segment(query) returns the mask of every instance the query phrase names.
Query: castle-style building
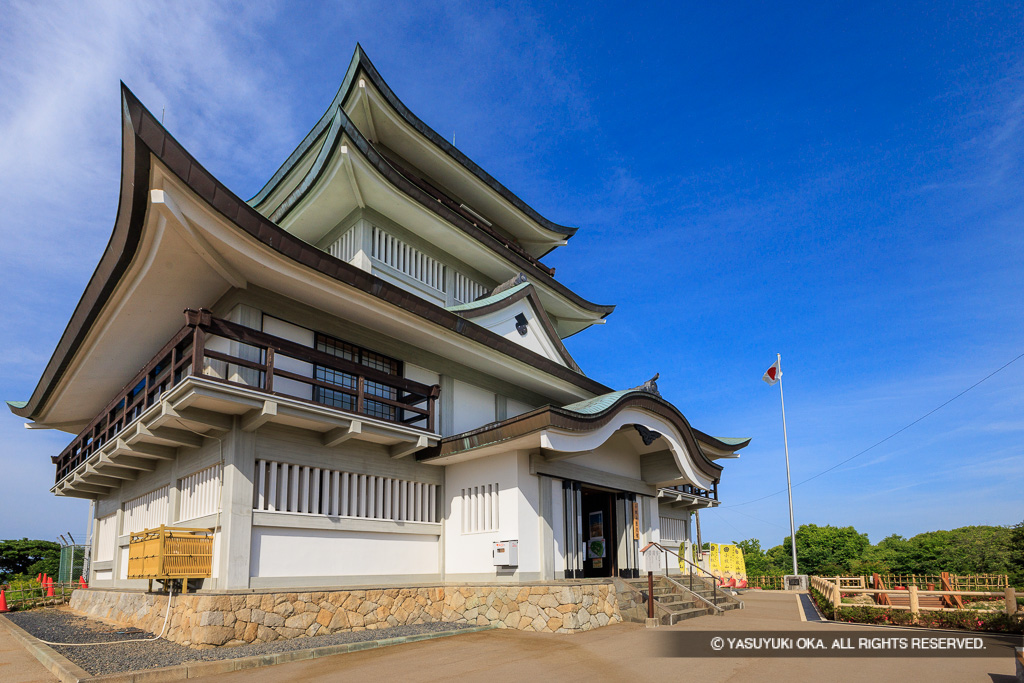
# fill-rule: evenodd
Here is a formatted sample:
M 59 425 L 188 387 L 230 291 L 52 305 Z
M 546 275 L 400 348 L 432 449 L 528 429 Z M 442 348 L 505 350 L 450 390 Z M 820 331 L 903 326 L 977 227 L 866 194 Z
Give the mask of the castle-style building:
M 54 459 L 54 494 L 92 500 L 91 587 L 144 589 L 147 582 L 128 578 L 129 534 L 162 525 L 214 530 L 212 576 L 199 583 L 201 591 L 473 582 L 502 584 L 635 575 L 642 569 L 641 548 L 653 541 L 675 546 L 691 540 L 690 512 L 716 506 L 723 459 L 733 458 L 750 440 L 712 437 L 692 427 L 680 410 L 660 396 L 655 380 L 618 391 L 583 373 L 562 341 L 605 320 L 614 306 L 593 303 L 560 282 L 542 259 L 577 232 L 542 216 L 416 117 L 389 88 L 360 48 L 356 50 L 340 89 L 324 115 L 259 193 L 245 202 L 204 169 L 126 88 L 122 89 L 123 148 L 120 202 L 110 241 L 30 399 L 10 406 L 34 427 L 64 430 L 74 438 Z

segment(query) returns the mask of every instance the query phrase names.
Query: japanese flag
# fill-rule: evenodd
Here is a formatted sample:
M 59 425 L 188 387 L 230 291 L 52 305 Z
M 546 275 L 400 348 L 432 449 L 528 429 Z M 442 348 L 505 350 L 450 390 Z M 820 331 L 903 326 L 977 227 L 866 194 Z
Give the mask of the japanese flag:
M 782 375 L 780 367 L 780 362 L 778 359 L 764 374 L 762 378 L 764 382 L 770 385 L 773 385 L 778 382 Z

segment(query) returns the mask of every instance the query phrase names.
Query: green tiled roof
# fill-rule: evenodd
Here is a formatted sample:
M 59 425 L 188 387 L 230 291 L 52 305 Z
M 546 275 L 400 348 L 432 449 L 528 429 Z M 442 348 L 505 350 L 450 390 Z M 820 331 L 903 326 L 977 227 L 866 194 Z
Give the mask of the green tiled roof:
M 530 282 L 524 282 L 516 286 L 494 295 L 468 303 L 447 307 L 446 310 L 452 312 L 457 312 L 466 310 L 470 310 L 495 303 L 505 299 L 526 287 L 529 286 Z
M 597 414 L 610 407 L 622 397 L 634 390 L 622 390 L 605 394 L 589 399 L 564 406 L 563 408 L 581 414 Z
M 728 445 L 736 445 L 743 444 L 750 441 L 750 438 L 713 437 L 716 440 Z
M 28 405 L 28 401 L 6 401 L 7 404 L 13 408 L 18 409 L 23 408 Z

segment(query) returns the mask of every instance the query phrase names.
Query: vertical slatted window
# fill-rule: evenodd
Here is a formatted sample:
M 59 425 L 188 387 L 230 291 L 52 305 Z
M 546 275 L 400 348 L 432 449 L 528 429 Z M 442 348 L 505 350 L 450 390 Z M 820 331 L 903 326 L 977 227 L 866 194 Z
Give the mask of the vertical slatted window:
M 354 257 L 356 252 L 355 235 L 355 229 L 351 228 L 329 247 L 328 251 L 333 256 L 345 261 L 351 261 Z
M 488 293 L 488 288 L 465 276 L 458 272 L 455 272 L 453 298 L 458 303 L 468 303 L 472 302 Z
M 276 511 L 372 519 L 437 523 L 437 485 L 380 476 L 351 473 L 324 468 L 310 467 L 258 459 L 253 506 L 256 511 Z
M 217 464 L 184 477 L 179 480 L 180 499 L 178 521 L 192 519 L 217 512 L 220 507 L 220 499 L 221 465 Z
M 168 523 L 168 500 L 169 486 L 165 486 L 123 503 L 123 523 L 122 534 L 128 534 L 148 529 L 155 528 Z
M 660 536 L 662 540 L 684 541 L 686 537 L 686 524 L 685 520 L 664 517 L 660 517 Z
M 425 285 L 440 292 L 444 292 L 445 266 L 440 262 L 375 226 L 372 231 L 371 254 L 373 258 Z
M 497 483 L 469 487 L 461 489 L 462 533 L 473 533 L 495 531 L 499 530 L 499 487 Z

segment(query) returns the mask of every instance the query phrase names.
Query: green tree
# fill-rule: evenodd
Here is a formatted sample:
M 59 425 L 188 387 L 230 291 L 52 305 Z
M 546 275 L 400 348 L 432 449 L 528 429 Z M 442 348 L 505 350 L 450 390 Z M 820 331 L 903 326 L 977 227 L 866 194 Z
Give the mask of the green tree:
M 1010 580 L 1011 584 L 1018 588 L 1024 588 L 1024 520 L 1014 526 L 1011 531 L 1009 538 L 1009 544 L 1008 557 Z
M 798 566 L 802 574 L 816 574 L 824 576 L 846 574 L 851 574 L 854 562 L 861 559 L 865 551 L 870 545 L 867 534 L 858 533 L 854 527 L 817 526 L 813 524 L 799 526 L 796 534 Z M 787 537 L 782 544 L 786 552 L 791 554 L 791 539 Z
M 60 551 L 59 543 L 24 538 L 20 540 L 8 540 L 0 541 L 0 580 L 5 581 L 16 575 L 35 576 L 41 571 L 55 577 L 59 571 Z

